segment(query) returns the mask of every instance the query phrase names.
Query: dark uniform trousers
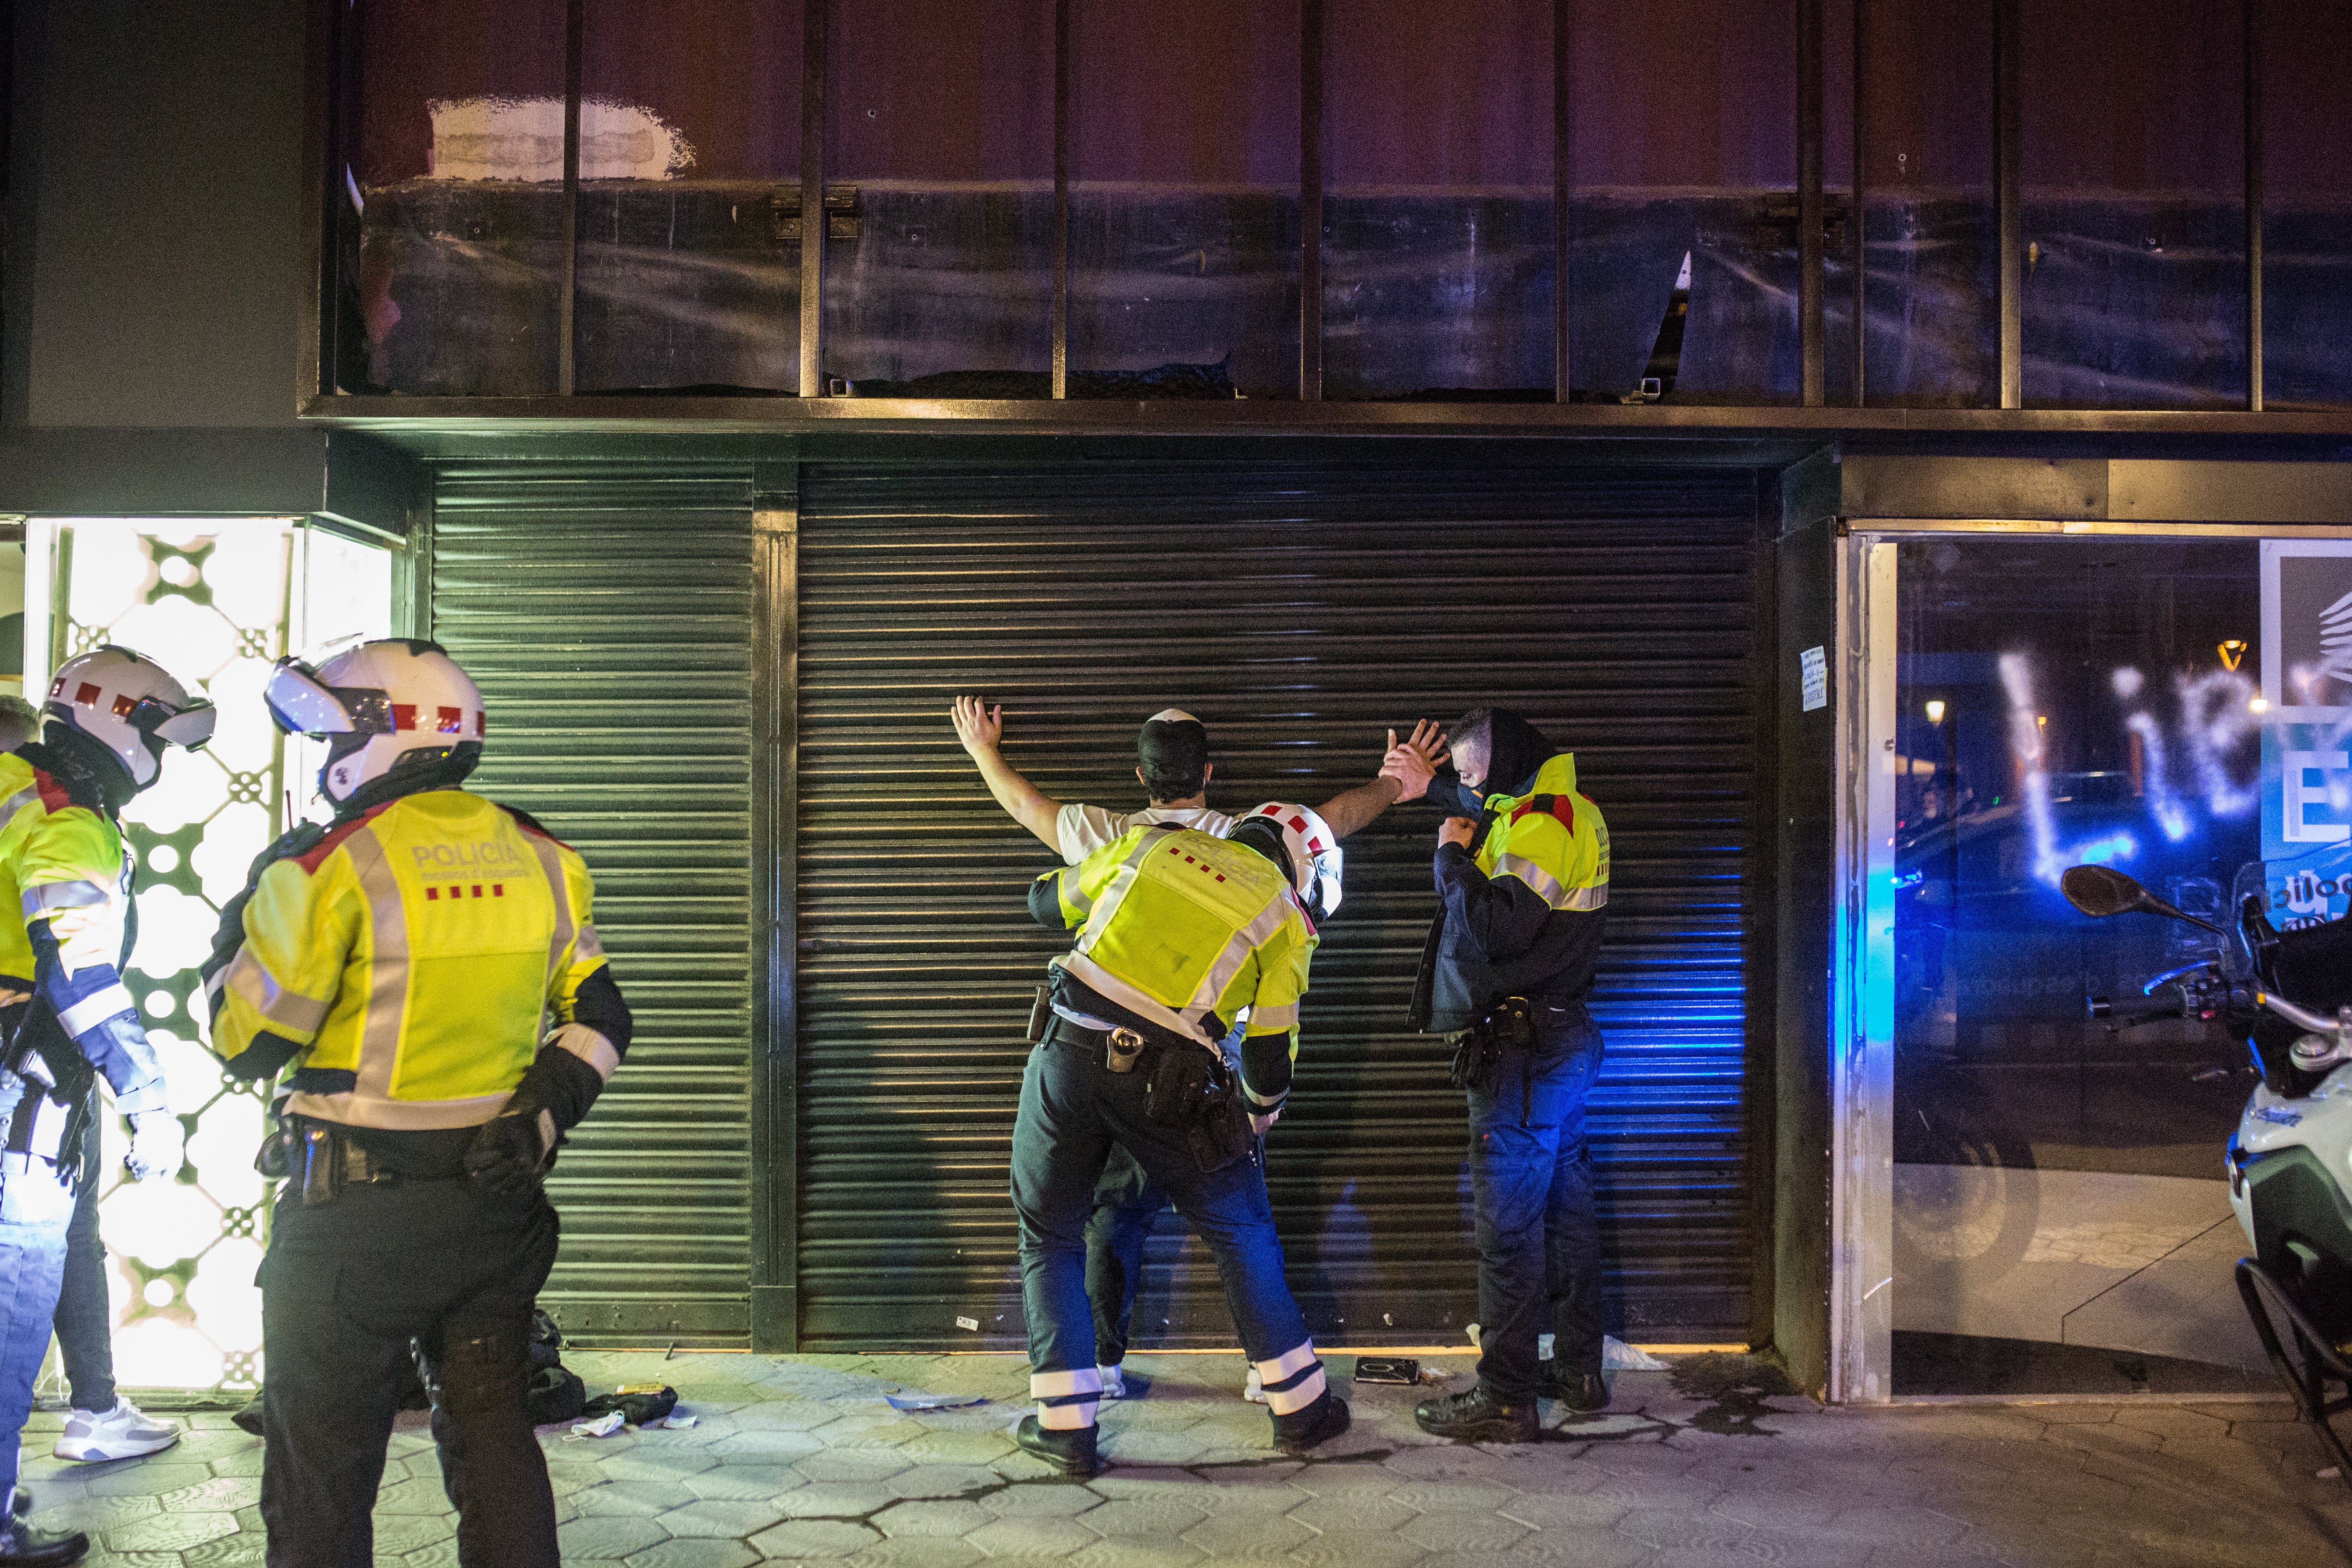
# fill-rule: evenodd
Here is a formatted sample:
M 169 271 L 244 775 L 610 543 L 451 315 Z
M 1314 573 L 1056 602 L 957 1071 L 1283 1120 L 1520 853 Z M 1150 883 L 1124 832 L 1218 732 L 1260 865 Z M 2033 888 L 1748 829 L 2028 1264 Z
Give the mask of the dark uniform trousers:
M 501 1205 L 456 1178 L 351 1186 L 332 1203 L 305 1208 L 294 1183 L 278 1205 L 263 1270 L 266 1444 L 261 1500 L 269 1568 L 373 1568 L 373 1514 L 413 1342 L 422 1350 L 445 1488 L 458 1513 L 457 1560 L 469 1568 L 559 1568 L 554 1508 L 545 1460 L 525 1411 L 530 1312 L 557 1253 L 558 1217 L 541 1195 L 524 1205 Z

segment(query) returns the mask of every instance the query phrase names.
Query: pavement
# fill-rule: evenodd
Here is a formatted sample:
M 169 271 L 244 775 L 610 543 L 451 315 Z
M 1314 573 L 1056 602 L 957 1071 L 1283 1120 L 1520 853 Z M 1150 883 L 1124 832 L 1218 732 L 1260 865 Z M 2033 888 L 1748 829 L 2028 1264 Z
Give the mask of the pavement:
M 1320 1568 L 1691 1568 L 1781 1563 L 1823 1568 L 2139 1564 L 2336 1565 L 2352 1562 L 2352 1489 L 2315 1474 L 2326 1459 L 2284 1399 L 1928 1405 L 1835 1411 L 1786 1393 L 1769 1365 L 1722 1353 L 1675 1360 L 1668 1372 L 1618 1373 L 1609 1413 L 1573 1419 L 1549 1406 L 1545 1442 L 1475 1447 L 1430 1439 L 1412 1421 L 1414 1388 L 1349 1384 L 1353 1357 L 1333 1356 L 1334 1383 L 1355 1402 L 1355 1428 L 1301 1462 L 1274 1452 L 1264 1409 L 1241 1402 L 1239 1355 L 1138 1355 L 1128 1366 L 1143 1396 L 1104 1407 L 1106 1473 L 1087 1483 L 1054 1476 L 1015 1448 L 1008 1430 L 1025 1408 L 1026 1367 L 1017 1357 L 587 1353 L 565 1357 L 594 1389 L 655 1380 L 675 1385 L 695 1426 L 586 1438 L 545 1429 L 566 1563 L 695 1568 L 809 1562 L 858 1568 L 967 1568 L 993 1558 L 1056 1559 L 1075 1568 L 1177 1568 L 1243 1561 Z M 262 1447 L 215 1411 L 196 1411 L 180 1446 L 143 1460 L 75 1467 L 47 1458 L 58 1418 L 36 1415 L 25 1456 L 41 1523 L 88 1529 L 101 1568 L 225 1568 L 264 1561 L 257 1501 Z M 420 1568 L 457 1563 L 452 1520 L 421 1417 L 403 1417 L 375 1512 L 377 1564 Z M 985 1396 L 962 1409 L 900 1414 L 882 1398 L 891 1389 Z M 1467 1356 L 1425 1363 L 1463 1377 Z

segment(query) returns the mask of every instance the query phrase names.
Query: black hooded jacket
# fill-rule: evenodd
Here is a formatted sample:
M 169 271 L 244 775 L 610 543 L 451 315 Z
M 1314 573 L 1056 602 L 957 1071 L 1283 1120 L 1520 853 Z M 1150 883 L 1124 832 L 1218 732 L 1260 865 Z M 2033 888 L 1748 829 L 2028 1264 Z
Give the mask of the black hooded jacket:
M 1520 798 L 1533 791 L 1540 768 L 1561 751 L 1516 712 L 1494 713 L 1488 774 L 1477 790 L 1468 789 L 1450 767 L 1433 780 L 1425 798 L 1441 813 L 1477 822 L 1471 847 L 1440 846 L 1432 868 L 1441 907 L 1429 933 L 1411 1008 L 1410 1027 L 1447 1033 L 1465 1028 L 1504 995 L 1523 995 L 1556 1005 L 1581 1005 L 1590 989 L 1597 963 L 1603 912 L 1555 910 L 1517 878 L 1489 879 L 1476 868 L 1475 855 L 1494 820 L 1483 804 L 1487 797 Z

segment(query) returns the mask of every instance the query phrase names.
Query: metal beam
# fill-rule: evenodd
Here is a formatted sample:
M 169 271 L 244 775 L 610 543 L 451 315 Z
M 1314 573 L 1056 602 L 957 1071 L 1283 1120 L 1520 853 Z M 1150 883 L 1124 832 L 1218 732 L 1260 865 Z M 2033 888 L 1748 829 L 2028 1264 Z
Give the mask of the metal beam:
M 799 345 L 799 396 L 813 399 L 824 395 L 822 369 L 822 309 L 826 230 L 830 225 L 824 196 L 824 146 L 828 0 L 803 0 L 803 73 L 802 115 L 800 324 Z
M 1852 163 L 1849 241 L 1852 301 L 1852 388 L 1853 407 L 1867 407 L 1865 364 L 1866 338 L 1865 154 L 1865 0 L 1853 0 L 1852 47 Z
M 1069 37 L 1071 0 L 1055 0 L 1054 31 L 1054 142 L 1053 281 L 1051 369 L 1051 397 L 1059 401 L 1067 397 L 1069 300 L 1068 255 L 1069 235 L 1070 80 Z
M 776 462 L 756 469 L 752 504 L 753 644 L 751 648 L 751 861 L 752 875 L 751 1095 L 751 1350 L 784 1353 L 797 1349 L 797 1047 L 795 965 L 797 778 L 797 464 Z
M 1824 258 L 1823 254 L 1824 115 L 1824 0 L 1799 0 L 1800 68 L 1798 85 L 1799 206 L 1801 284 L 1800 307 L 1802 403 L 1808 407 L 1825 405 Z
M 2058 409 L 2011 411 L 1946 407 L 1654 405 L 1344 402 L 1303 404 L 1288 400 L 1012 400 L 841 397 L 812 400 L 722 396 L 455 397 L 345 395 L 314 398 L 301 417 L 320 426 L 502 440 L 530 433 L 594 434 L 610 439 L 656 442 L 688 434 L 775 437 L 815 432 L 962 434 L 1301 435 L 1338 434 L 1591 436 L 1628 442 L 1676 438 L 1693 442 L 1693 459 L 1708 460 L 1709 444 L 1726 437 L 1817 439 L 1874 431 L 1918 437 L 1944 433 L 2021 439 L 2047 437 L 2249 437 L 2352 441 L 2352 406 L 2303 411 Z M 118 515 L 118 511 L 83 508 L 84 515 Z
M 1301 0 L 1300 187 L 1300 327 L 1298 400 L 1318 403 L 1322 399 L 1323 364 L 1322 316 L 1324 160 L 1324 0 Z
M 1998 296 L 1999 318 L 1999 406 L 2005 410 L 2021 409 L 2021 289 L 2022 286 L 2021 177 L 2021 0 L 1994 0 L 1996 40 L 1995 179 L 2000 254 Z
M 1552 0 L 1553 127 L 1554 402 L 1564 405 L 1571 401 L 1571 363 L 1573 129 L 1570 45 L 1572 0 Z
M 575 346 L 583 58 L 584 37 L 584 0 L 567 0 L 562 178 L 564 195 L 561 224 L 562 247 L 559 302 L 557 392 L 562 395 L 572 395 L 575 389 Z
M 2246 327 L 2248 352 L 2247 409 L 2259 413 L 2263 407 L 2264 356 L 2263 289 L 2263 235 L 2264 204 L 2261 0 L 2243 0 L 2243 134 L 2246 275 Z

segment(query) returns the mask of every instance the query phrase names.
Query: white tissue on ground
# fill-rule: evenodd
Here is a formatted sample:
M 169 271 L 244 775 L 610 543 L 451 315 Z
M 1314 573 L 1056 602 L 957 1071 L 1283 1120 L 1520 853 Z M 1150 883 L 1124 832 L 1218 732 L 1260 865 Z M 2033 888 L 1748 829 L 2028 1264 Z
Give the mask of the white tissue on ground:
M 609 1436 L 617 1431 L 625 1424 L 622 1411 L 613 1410 L 592 1421 L 573 1425 L 571 1430 L 574 1437 L 601 1437 Z
M 1602 1365 L 1604 1371 L 1669 1371 L 1668 1363 L 1634 1346 L 1611 1336 L 1604 1336 Z M 1539 1360 L 1554 1359 L 1555 1335 L 1549 1333 L 1540 1333 L 1538 1343 Z M 1480 1345 L 1480 1324 L 1468 1324 L 1465 1332 L 1473 1347 Z

